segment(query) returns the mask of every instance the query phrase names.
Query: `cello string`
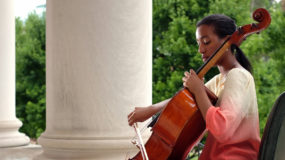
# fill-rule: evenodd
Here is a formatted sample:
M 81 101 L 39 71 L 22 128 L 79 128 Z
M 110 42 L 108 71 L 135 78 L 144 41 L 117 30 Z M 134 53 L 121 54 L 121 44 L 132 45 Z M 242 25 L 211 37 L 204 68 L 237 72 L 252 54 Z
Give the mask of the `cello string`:
M 148 127 L 148 126 L 152 121 L 153 120 L 149 120 L 140 130 L 141 133 L 145 133 L 144 132 Z
M 148 127 L 149 124 L 152 123 L 152 120 L 150 120 L 139 130 L 142 135 Z M 136 133 L 132 139 L 132 141 L 136 141 L 134 140 L 137 139 L 137 135 Z

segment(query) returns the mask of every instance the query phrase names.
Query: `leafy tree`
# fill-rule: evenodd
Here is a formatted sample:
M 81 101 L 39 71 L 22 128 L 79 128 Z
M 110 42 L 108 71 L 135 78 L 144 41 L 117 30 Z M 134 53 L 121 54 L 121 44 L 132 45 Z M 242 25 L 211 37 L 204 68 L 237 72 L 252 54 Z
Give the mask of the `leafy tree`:
M 23 125 L 20 130 L 20 131 L 25 133 L 32 138 L 37 138 L 44 131 L 45 127 L 45 13 L 41 17 L 36 14 L 37 13 L 33 13 L 28 16 L 28 18 L 24 23 L 20 18 L 16 18 L 16 114 L 23 123 Z
M 197 69 L 202 63 L 201 56 L 197 51 L 197 45 L 195 36 L 196 27 L 195 27 L 197 20 L 201 18 L 207 10 L 209 6 L 207 1 L 191 0 L 180 0 L 170 1 L 156 0 L 152 3 L 154 8 L 153 15 L 153 53 L 153 101 L 157 102 L 173 96 L 182 86 L 182 78 L 184 71 L 191 69 L 189 68 Z

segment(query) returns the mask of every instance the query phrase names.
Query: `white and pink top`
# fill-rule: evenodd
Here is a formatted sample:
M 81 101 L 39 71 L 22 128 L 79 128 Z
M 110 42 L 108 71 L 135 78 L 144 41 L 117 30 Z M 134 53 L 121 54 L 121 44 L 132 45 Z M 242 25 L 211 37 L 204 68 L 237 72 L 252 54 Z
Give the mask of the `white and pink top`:
M 208 135 L 205 146 L 199 159 L 200 160 L 250 160 L 257 159 L 260 143 L 258 110 L 255 87 L 254 80 L 251 74 L 243 68 L 235 68 L 230 70 L 227 75 L 218 74 L 207 83 L 206 85 L 212 92 L 216 94 L 219 98 L 215 106 L 211 106 L 206 113 L 206 128 L 208 131 Z

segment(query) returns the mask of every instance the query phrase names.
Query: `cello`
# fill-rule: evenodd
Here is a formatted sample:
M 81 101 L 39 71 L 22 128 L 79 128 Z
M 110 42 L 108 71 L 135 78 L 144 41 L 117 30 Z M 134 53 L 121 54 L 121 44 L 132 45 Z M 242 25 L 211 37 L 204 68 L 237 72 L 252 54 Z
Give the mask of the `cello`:
M 173 160 L 180 160 L 185 159 L 188 153 L 194 146 L 205 130 L 205 122 L 195 102 L 194 97 L 188 89 L 185 88 L 181 90 L 174 96 L 172 98 L 167 105 L 162 111 L 160 115 L 157 119 L 153 127 L 151 136 L 143 147 L 143 152 L 139 152 L 132 158 L 129 160 L 142 160 L 146 157 L 150 160 L 164 160 L 168 159 Z M 252 34 L 260 32 L 269 26 L 271 21 L 270 15 L 267 10 L 260 8 L 255 10 L 252 16 L 254 20 L 258 22 L 242 26 L 237 29 L 211 56 L 196 72 L 199 78 L 202 79 L 207 72 L 212 68 L 223 55 L 225 51 L 233 45 L 239 46 L 245 38 Z M 212 104 L 216 104 L 217 98 L 210 90 L 205 87 L 208 96 L 212 103 Z

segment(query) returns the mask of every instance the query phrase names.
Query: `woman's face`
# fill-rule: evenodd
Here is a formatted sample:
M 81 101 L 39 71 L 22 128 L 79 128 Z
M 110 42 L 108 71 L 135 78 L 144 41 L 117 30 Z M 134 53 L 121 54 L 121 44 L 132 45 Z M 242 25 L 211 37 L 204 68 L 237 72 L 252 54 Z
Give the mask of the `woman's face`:
M 216 50 L 218 48 L 223 44 L 224 40 L 225 39 L 221 39 L 214 33 L 214 29 L 212 26 L 206 25 L 202 25 L 198 27 L 196 31 L 196 38 L 198 45 L 198 52 L 202 54 L 202 58 L 203 62 L 206 62 L 207 60 Z

